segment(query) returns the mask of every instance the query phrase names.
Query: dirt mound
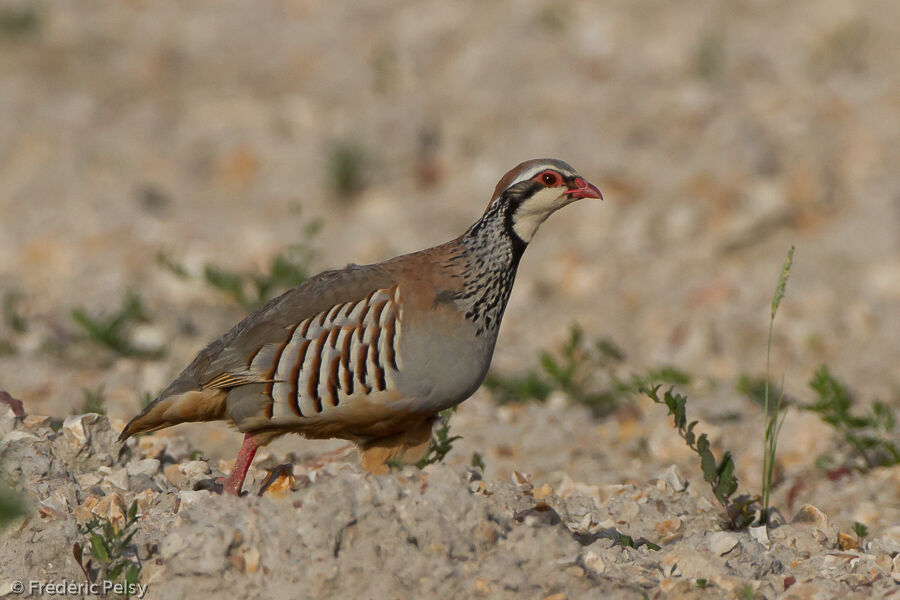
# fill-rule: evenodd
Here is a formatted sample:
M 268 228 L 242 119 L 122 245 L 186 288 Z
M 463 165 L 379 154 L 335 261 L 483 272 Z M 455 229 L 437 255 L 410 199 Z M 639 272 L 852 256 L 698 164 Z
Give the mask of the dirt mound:
M 466 597 L 551 598 L 631 597 L 640 592 L 714 597 L 725 591 L 771 597 L 788 587 L 825 598 L 846 598 L 856 588 L 861 597 L 893 591 L 891 551 L 880 540 L 864 550 L 838 551 L 837 529 L 819 509 L 805 505 L 792 522 L 765 530 L 723 531 L 721 513 L 671 467 L 643 485 L 590 486 L 569 481 L 554 492 L 547 484 L 536 489 L 526 476 L 515 471 L 512 482 L 484 481 L 480 469 L 432 465 L 423 470 L 408 468 L 387 476 L 371 476 L 352 463 L 332 462 L 310 468 L 301 463 L 269 485 L 262 496 L 228 497 L 205 490 L 221 472 L 203 460 L 190 460 L 190 450 L 181 439 L 145 437 L 120 447 L 106 417 L 91 414 L 69 417 L 56 431 L 47 417 L 18 419 L 4 406 L 0 460 L 7 466 L 7 481 L 28 497 L 28 515 L 7 530 L 0 554 L 0 568 L 7 588 L 14 581 L 86 581 L 72 551 L 76 543 L 90 549 L 91 539 L 79 528 L 95 518 L 136 533 L 121 554 L 129 564 L 139 565 L 139 579 L 151 598 L 182 597 L 223 593 L 230 597 L 271 597 L 303 590 L 303 597 Z M 258 489 L 264 470 L 253 469 L 248 488 Z M 135 523 L 126 527 L 131 503 L 136 503 Z

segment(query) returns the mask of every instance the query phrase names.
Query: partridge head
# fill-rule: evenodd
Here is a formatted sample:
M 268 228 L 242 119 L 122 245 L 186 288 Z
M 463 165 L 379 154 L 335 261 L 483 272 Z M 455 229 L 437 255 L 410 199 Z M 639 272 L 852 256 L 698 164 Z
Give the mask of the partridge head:
M 297 433 L 309 438 L 343 438 L 355 442 L 362 452 L 362 465 L 371 472 L 384 473 L 392 460 L 416 461 L 426 452 L 437 413 L 466 400 L 482 383 L 490 365 L 500 325 L 523 252 L 541 224 L 555 211 L 580 198 L 602 198 L 600 191 L 566 163 L 555 159 L 535 159 L 517 165 L 500 180 L 484 213 L 465 233 L 450 242 L 375 264 L 351 266 L 319 274 L 269 302 L 205 348 L 163 392 L 125 427 L 119 439 L 185 422 L 225 420 L 245 434 L 244 442 L 224 488 L 237 496 L 257 448 L 286 433 Z

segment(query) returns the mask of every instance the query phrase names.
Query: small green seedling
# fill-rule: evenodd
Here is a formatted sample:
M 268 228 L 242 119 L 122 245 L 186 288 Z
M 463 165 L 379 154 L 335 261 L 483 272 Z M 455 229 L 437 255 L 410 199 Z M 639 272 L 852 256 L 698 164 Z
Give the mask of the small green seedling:
M 479 469 L 483 472 L 486 470 L 486 465 L 482 456 L 479 452 L 473 452 L 473 454 L 470 463 L 471 467 Z
M 151 392 L 145 391 L 140 396 L 140 406 L 142 410 L 148 407 L 158 395 Z
M 659 545 L 649 541 L 642 537 L 636 540 L 632 537 L 621 532 L 616 531 L 615 543 L 616 543 L 624 547 L 636 548 L 635 549 L 645 546 L 650 550 L 657 551 L 661 549 Z
M 5 293 L 3 297 L 2 308 L 3 317 L 4 321 L 11 330 L 17 333 L 25 333 L 28 329 L 28 324 L 20 309 L 20 305 L 23 299 L 22 294 L 16 291 L 10 291 Z
M 858 539 L 859 545 L 861 547 L 863 547 L 865 538 L 868 536 L 868 529 L 866 525 L 860 522 L 854 522 L 852 528 Z
M 518 376 L 489 375 L 485 382 L 485 387 L 490 390 L 498 403 L 537 401 L 545 402 L 555 390 L 562 392 L 575 403 L 588 406 L 596 417 L 607 415 L 638 391 L 640 387 L 658 383 L 685 384 L 690 381 L 690 376 L 674 367 L 664 367 L 642 376 L 633 375 L 630 381 L 617 377 L 616 369 L 625 359 L 624 354 L 616 344 L 606 339 L 599 339 L 589 344 L 585 339 L 583 329 L 577 324 L 572 324 L 567 341 L 559 352 L 541 351 L 539 358 L 540 370 L 531 369 Z
M 97 516 L 83 526 L 79 525 L 79 531 L 87 538 L 85 546 L 76 542 L 73 546 L 73 556 L 89 582 L 105 581 L 126 583 L 126 589 L 133 589 L 140 577 L 141 565 L 131 542 L 137 531 L 137 501 L 134 501 L 129 508 L 121 526 L 117 523 L 109 520 L 101 521 Z M 94 559 L 100 566 L 96 569 L 92 568 Z M 86 548 L 89 552 L 91 559 L 85 553 Z
M 129 338 L 129 332 L 135 323 L 146 322 L 148 318 L 141 299 L 136 292 L 129 290 L 126 294 L 119 310 L 111 315 L 95 317 L 91 315 L 83 308 L 76 308 L 71 311 L 71 318 L 76 325 L 83 330 L 89 340 L 97 344 L 105 347 L 123 356 L 154 359 L 162 357 L 165 352 L 163 348 L 143 348 L 135 346 Z
M 454 406 L 441 412 L 428 449 L 424 457 L 415 464 L 420 469 L 430 464 L 441 462 L 448 453 L 452 450 L 453 444 L 456 440 L 462 439 L 462 436 L 450 436 L 450 426 L 449 422 L 451 417 L 456 411 L 458 407 Z
M 0 482 L 0 531 L 13 521 L 25 513 L 25 505 L 19 493 L 15 492 L 4 484 Z
M 764 376 L 755 377 L 745 373 L 740 375 L 736 381 L 735 386 L 736 391 L 764 409 L 765 405 L 766 389 L 768 387 L 770 396 L 774 398 L 783 398 L 783 404 L 787 403 L 784 393 L 779 384 L 773 381 L 767 381 Z
M 79 414 L 84 414 L 93 413 L 101 415 L 106 415 L 104 387 L 102 384 L 93 390 L 86 388 L 83 389 L 83 403 Z
M 166 250 L 159 250 L 156 255 L 156 261 L 157 265 L 182 280 L 191 280 L 191 275 L 185 267 L 175 259 Z
M 896 418 L 892 409 L 882 402 L 874 402 L 866 415 L 853 414 L 852 407 L 855 399 L 844 383 L 833 376 L 826 365 L 822 365 L 815 373 L 809 384 L 819 398 L 812 404 L 801 405 L 802 409 L 817 413 L 821 419 L 840 433 L 859 459 L 858 465 L 850 465 L 864 471 L 877 467 L 890 466 L 900 463 L 900 448 L 890 439 L 896 437 Z M 834 463 L 832 459 L 823 458 L 821 464 Z
M 449 422 L 451 417 L 458 407 L 454 406 L 441 412 L 425 455 L 416 463 L 416 467 L 421 469 L 428 465 L 441 462 L 448 453 L 452 450 L 453 444 L 456 440 L 462 439 L 462 436 L 450 436 L 450 427 Z M 400 470 L 407 464 L 402 460 L 397 458 L 387 462 L 390 471 Z M 481 461 L 481 469 L 485 467 L 480 455 L 476 451 L 472 458 L 472 467 L 478 467 L 477 461 Z
M 41 16 L 36 6 L 29 3 L 23 3 L 20 7 L 8 6 L 0 9 L 0 38 L 8 38 L 10 39 L 22 37 L 36 32 L 40 29 L 41 23 Z
M 328 151 L 327 170 L 330 187 L 339 198 L 349 199 L 358 194 L 365 189 L 367 182 L 366 173 L 371 161 L 368 152 L 363 145 L 355 140 L 348 139 L 333 143 Z
M 694 430 L 699 421 L 695 420 L 688 423 L 686 412 L 686 397 L 670 389 L 665 392 L 663 398 L 658 397 L 661 386 L 658 384 L 648 388 L 642 387 L 640 391 L 656 403 L 667 406 L 669 415 L 673 416 L 675 427 L 688 446 L 699 456 L 701 468 L 705 481 L 709 484 L 713 494 L 728 516 L 730 526 L 737 529 L 745 527 L 753 521 L 753 513 L 757 499 L 744 496 L 732 497 L 738 488 L 739 482 L 734 473 L 735 465 L 730 452 L 726 451 L 718 462 L 710 447 L 706 433 L 697 436 Z
M 284 252 L 275 256 L 264 271 L 258 273 L 237 271 L 210 263 L 204 265 L 202 273 L 199 277 L 204 283 L 224 294 L 245 308 L 251 310 L 259 307 L 279 292 L 301 284 L 310 276 L 312 262 L 316 254 L 308 242 L 321 230 L 321 221 L 316 220 L 308 223 L 304 226 L 305 241 L 291 246 Z M 157 255 L 157 264 L 180 279 L 188 280 L 193 277 L 186 268 L 167 253 L 160 251 Z

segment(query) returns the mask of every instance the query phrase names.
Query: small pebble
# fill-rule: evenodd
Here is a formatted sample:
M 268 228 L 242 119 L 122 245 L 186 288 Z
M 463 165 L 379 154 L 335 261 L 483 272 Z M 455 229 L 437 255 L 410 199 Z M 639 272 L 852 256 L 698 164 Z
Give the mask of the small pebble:
M 716 554 L 720 556 L 724 555 L 734 549 L 739 544 L 739 540 L 735 535 L 728 532 L 715 532 L 710 535 L 709 540 L 710 549 Z
M 152 476 L 158 472 L 160 467 L 160 460 L 153 458 L 148 458 L 144 459 L 130 461 L 126 466 L 128 475 L 133 476 L 143 475 Z
M 534 490 L 533 493 L 534 498 L 538 500 L 542 500 L 546 498 L 552 494 L 553 490 L 550 485 L 545 483 L 541 487 Z
M 596 574 L 602 574 L 606 568 L 604 561 L 600 555 L 590 549 L 584 556 L 583 562 L 588 569 Z
M 749 527 L 748 530 L 750 537 L 767 549 L 770 547 L 770 541 L 768 533 L 768 529 L 766 525 L 759 525 L 761 526 Z
M 881 535 L 876 538 L 882 543 L 883 547 L 893 554 L 894 553 L 900 552 L 900 525 L 895 525 L 887 528 L 882 531 Z
M 186 478 L 191 479 L 208 474 L 210 470 L 209 464 L 205 461 L 194 460 L 183 463 L 177 466 L 179 470 Z

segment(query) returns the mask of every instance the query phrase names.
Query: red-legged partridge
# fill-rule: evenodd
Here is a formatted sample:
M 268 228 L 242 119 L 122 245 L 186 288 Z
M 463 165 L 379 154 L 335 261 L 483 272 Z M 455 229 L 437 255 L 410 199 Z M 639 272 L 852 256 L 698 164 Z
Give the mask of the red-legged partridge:
M 237 495 L 257 448 L 290 431 L 311 438 L 344 438 L 359 444 L 364 468 L 373 473 L 386 473 L 389 460 L 417 461 L 425 452 L 437 412 L 465 401 L 479 387 L 488 371 L 502 318 L 522 254 L 542 222 L 556 210 L 580 198 L 602 198 L 599 190 L 563 161 L 537 158 L 517 165 L 500 180 L 483 216 L 458 238 L 441 245 L 374 264 L 323 272 L 265 304 L 199 353 L 192 363 L 124 429 L 119 439 L 185 422 L 227 420 L 246 435 L 224 490 Z

